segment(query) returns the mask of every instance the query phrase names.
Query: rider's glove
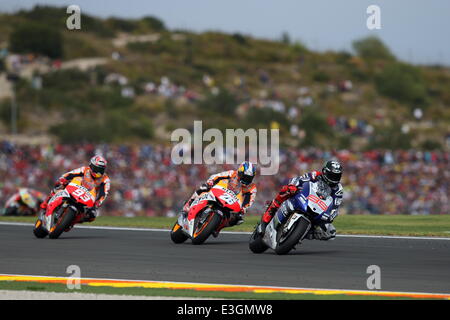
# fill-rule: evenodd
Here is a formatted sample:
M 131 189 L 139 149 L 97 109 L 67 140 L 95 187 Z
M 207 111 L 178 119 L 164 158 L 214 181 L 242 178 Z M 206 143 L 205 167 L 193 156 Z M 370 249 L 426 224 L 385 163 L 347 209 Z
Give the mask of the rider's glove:
M 59 178 L 55 185 L 55 188 L 61 187 L 65 187 L 69 182 L 67 179 L 63 178 Z
M 292 195 L 296 193 L 299 189 L 297 186 L 293 185 L 286 185 L 282 187 L 280 191 L 280 194 L 285 195 Z
M 211 186 L 207 183 L 203 184 L 202 184 L 197 191 L 197 194 L 200 194 L 198 193 L 209 191 L 211 188 Z

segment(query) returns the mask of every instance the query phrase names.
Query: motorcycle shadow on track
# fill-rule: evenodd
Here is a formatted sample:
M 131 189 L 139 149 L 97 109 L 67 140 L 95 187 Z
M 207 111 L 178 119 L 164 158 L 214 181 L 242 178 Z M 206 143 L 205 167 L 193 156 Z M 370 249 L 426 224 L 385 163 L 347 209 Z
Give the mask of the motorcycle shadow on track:
M 343 251 L 335 250 L 319 250 L 315 251 L 301 250 L 294 250 L 285 255 L 286 256 L 302 256 L 315 255 L 319 256 L 321 255 L 326 256 L 330 256 L 339 254 Z M 267 253 L 275 255 L 279 256 L 274 252 L 269 252 Z
M 77 235 L 73 236 L 71 235 L 69 236 L 64 236 L 57 239 L 62 240 L 80 240 L 103 239 L 107 239 L 111 237 L 94 235 L 93 236 L 89 235 L 81 236 L 83 235 Z M 34 238 L 37 239 L 39 238 Z M 39 241 L 38 239 L 37 241 Z
M 219 240 L 215 241 L 211 241 L 203 243 L 202 246 L 206 246 L 207 247 L 213 245 L 211 246 L 220 245 L 244 245 L 248 244 L 248 241 L 244 240 L 238 240 L 234 241 L 228 240 L 221 240 L 221 238 L 219 242 Z M 179 245 L 192 246 L 190 243 L 186 242 L 187 243 L 177 244 L 179 247 Z

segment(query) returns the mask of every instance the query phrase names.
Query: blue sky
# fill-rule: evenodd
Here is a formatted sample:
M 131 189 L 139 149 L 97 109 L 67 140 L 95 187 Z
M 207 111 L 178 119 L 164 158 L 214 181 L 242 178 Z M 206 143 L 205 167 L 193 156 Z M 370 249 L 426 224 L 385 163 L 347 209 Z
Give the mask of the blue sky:
M 437 63 L 450 65 L 450 1 L 444 0 L 319 0 L 229 0 L 225 1 L 207 0 L 130 0 L 123 1 L 115 0 L 72 0 L 68 1 L 60 0 L 1 0 L 0 10 L 9 12 L 24 8 L 30 8 L 36 4 L 49 4 L 61 6 L 76 4 L 80 6 L 82 11 L 102 17 L 115 16 L 136 18 L 146 15 L 153 15 L 162 19 L 170 29 L 181 28 L 195 31 L 216 30 L 227 32 L 238 32 L 262 38 L 278 39 L 285 30 L 293 40 L 300 40 L 313 50 L 350 50 L 352 41 L 368 35 L 375 35 L 381 38 L 400 59 L 417 64 L 432 64 Z M 367 15 L 366 8 L 372 4 L 378 5 L 381 9 L 381 30 L 368 30 L 366 26 Z

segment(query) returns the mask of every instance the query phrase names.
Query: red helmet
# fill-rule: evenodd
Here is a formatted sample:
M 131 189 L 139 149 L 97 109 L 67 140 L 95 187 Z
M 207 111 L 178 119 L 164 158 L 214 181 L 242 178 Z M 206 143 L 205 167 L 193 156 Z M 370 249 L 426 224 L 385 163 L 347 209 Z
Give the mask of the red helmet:
M 106 171 L 107 161 L 101 156 L 97 155 L 93 157 L 92 157 L 90 161 L 89 167 L 93 178 L 101 178 L 105 172 Z

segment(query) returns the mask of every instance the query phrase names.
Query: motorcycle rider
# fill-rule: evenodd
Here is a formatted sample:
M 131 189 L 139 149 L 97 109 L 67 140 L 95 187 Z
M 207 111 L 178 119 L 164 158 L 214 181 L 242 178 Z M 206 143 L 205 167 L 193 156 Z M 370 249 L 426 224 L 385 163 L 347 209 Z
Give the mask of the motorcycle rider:
M 76 177 L 83 177 L 83 182 L 89 185 L 91 190 L 94 186 L 97 194 L 94 208 L 87 211 L 82 222 L 90 222 L 94 221 L 97 215 L 97 209 L 99 209 L 108 195 L 110 188 L 110 178 L 106 175 L 107 161 L 102 156 L 96 155 L 90 159 L 89 166 L 84 166 L 73 170 L 62 175 L 57 181 L 54 188 L 48 197 L 41 205 L 41 209 L 44 210 L 47 208 L 48 202 L 58 190 L 66 187 L 70 182 L 70 181 Z
M 335 196 L 335 200 L 334 207 L 331 211 L 326 222 L 322 221 L 313 228 L 310 231 L 306 237 L 310 239 L 326 240 L 333 239 L 336 235 L 336 230 L 332 224 L 333 221 L 338 214 L 338 209 L 342 202 L 343 192 L 343 188 L 340 182 L 343 170 L 342 166 L 337 160 L 331 160 L 326 162 L 321 171 L 314 171 L 305 174 L 299 177 L 292 178 L 287 185 L 282 186 L 275 199 L 271 201 L 262 217 L 258 232 L 262 234 L 265 232 L 266 227 L 282 204 L 285 201 L 301 190 L 303 184 L 310 181 L 314 182 L 320 180 L 326 183 L 330 187 L 332 192 Z
M 228 227 L 241 224 L 244 222 L 243 216 L 251 205 L 254 203 L 257 191 L 256 185 L 253 182 L 256 172 L 256 166 L 250 162 L 244 161 L 238 168 L 237 170 L 230 170 L 211 175 L 206 182 L 199 187 L 185 204 L 182 210 L 182 214 L 187 215 L 191 204 L 197 196 L 204 192 L 208 191 L 221 180 L 225 179 L 229 179 L 228 185 L 228 189 L 232 190 L 235 194 L 242 194 L 241 212 L 233 216 L 228 225 L 221 225 L 212 235 L 217 238 L 219 231 L 225 227 Z
M 7 200 L 3 213 L 5 215 L 32 215 L 36 214 L 39 210 L 40 204 L 44 201 L 45 196 L 42 192 L 29 188 L 19 188 L 19 190 L 15 193 Z

